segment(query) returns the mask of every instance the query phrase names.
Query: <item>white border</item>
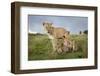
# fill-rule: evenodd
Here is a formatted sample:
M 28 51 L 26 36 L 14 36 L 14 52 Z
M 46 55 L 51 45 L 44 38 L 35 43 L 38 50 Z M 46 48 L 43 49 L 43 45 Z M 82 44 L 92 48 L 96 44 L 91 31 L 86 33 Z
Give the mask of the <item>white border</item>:
M 31 7 L 21 7 L 20 10 L 20 18 L 21 16 L 20 25 L 20 68 L 21 70 L 30 69 L 36 69 L 51 68 L 69 67 L 82 66 L 87 66 L 94 65 L 94 11 L 79 10 L 63 9 L 47 8 Z M 51 15 L 66 16 L 77 16 L 88 17 L 88 58 L 86 59 L 72 59 L 56 60 L 51 60 L 35 61 L 28 61 L 28 45 L 27 47 L 28 43 L 28 24 L 27 26 L 28 22 L 28 14 L 46 15 Z

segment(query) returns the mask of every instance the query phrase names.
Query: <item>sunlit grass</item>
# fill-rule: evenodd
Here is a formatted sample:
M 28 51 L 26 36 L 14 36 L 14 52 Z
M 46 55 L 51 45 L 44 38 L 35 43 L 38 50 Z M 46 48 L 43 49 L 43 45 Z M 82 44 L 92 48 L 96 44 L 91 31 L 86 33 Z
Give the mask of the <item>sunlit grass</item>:
M 83 58 L 87 58 L 87 53 L 88 49 L 87 51 L 88 48 L 87 39 L 88 41 L 87 36 L 88 35 L 72 35 L 71 34 L 70 39 L 75 41 L 75 45 L 77 45 L 78 49 L 76 52 L 63 53 L 59 54 L 55 53 L 53 54 L 52 52 L 53 50 L 51 41 L 48 37 L 47 35 L 35 34 L 29 34 L 28 37 L 28 60 L 46 60 L 50 59 L 48 60 L 53 59 L 70 59 Z

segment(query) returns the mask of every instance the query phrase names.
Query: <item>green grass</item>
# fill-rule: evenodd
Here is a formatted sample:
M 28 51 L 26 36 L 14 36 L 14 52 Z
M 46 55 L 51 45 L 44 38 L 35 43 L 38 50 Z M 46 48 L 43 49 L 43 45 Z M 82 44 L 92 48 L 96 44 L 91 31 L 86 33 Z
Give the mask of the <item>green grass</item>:
M 55 53 L 52 53 L 53 50 L 51 41 L 50 40 L 47 35 L 35 34 L 37 35 L 33 34 L 29 34 L 28 37 L 28 60 L 43 60 L 58 59 L 68 59 L 83 58 L 87 58 L 87 35 L 72 35 L 71 34 L 70 39 L 75 41 L 75 45 L 77 45 L 78 49 L 76 52 L 63 53 L 59 54 Z

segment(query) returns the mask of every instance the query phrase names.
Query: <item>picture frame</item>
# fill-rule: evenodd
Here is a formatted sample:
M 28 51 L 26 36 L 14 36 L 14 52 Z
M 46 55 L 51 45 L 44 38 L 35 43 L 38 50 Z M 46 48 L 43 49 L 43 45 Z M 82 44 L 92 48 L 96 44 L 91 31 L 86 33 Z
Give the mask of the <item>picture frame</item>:
M 80 70 L 97 69 L 97 32 L 98 34 L 97 27 L 97 7 L 93 6 L 89 6 L 73 5 L 68 5 L 56 4 L 38 3 L 20 2 L 15 2 L 11 3 L 11 72 L 17 74 L 33 73 L 50 72 L 67 71 Z M 27 57 L 24 57 L 27 55 L 27 51 L 20 51 L 23 50 L 28 50 L 28 45 L 27 45 L 28 40 L 26 39 L 29 37 L 26 37 L 29 26 L 28 28 L 28 21 L 29 17 L 28 16 L 24 16 L 24 14 L 27 15 L 27 14 L 29 15 L 33 14 L 34 15 L 42 15 L 44 18 L 44 15 L 54 15 L 52 14 L 59 16 L 61 13 L 61 17 L 62 16 L 68 15 L 67 12 L 68 12 L 72 14 L 70 14 L 70 16 L 80 16 L 82 15 L 83 17 L 87 16 L 88 20 L 88 57 L 86 58 L 87 60 L 84 59 L 84 61 L 80 59 L 72 59 L 54 60 L 39 60 L 35 61 L 33 60 L 32 66 L 30 61 L 30 63 L 26 65 L 26 64 L 28 61 Z M 71 65 L 69 65 L 71 63 L 75 63 Z M 73 13 L 70 12 L 76 11 Z M 27 60 L 25 63 L 24 60 Z M 88 59 L 90 59 L 90 63 L 89 61 Z M 77 63 L 75 62 L 80 61 Z M 93 35 L 91 33 L 92 31 Z M 92 53 L 89 52 L 93 51 L 92 52 Z M 67 64 L 68 61 L 69 64 Z M 25 42 L 27 43 L 22 43 Z M 25 46 L 23 45 L 26 44 Z M 65 11 L 65 15 L 64 13 Z M 35 17 L 34 19 L 36 19 Z M 91 49 L 92 47 L 92 51 Z M 27 69 L 26 67 L 27 65 Z M 34 12 L 36 13 L 33 13 Z M 92 44 L 94 45 L 91 45 Z

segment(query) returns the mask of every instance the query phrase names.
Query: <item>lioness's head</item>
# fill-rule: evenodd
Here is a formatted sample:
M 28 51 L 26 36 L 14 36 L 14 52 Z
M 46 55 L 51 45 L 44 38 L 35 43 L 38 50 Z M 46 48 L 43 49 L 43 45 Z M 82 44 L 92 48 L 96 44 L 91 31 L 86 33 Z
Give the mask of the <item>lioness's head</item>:
M 43 22 L 43 26 L 49 34 L 52 34 L 53 28 L 52 23 L 47 22 Z

